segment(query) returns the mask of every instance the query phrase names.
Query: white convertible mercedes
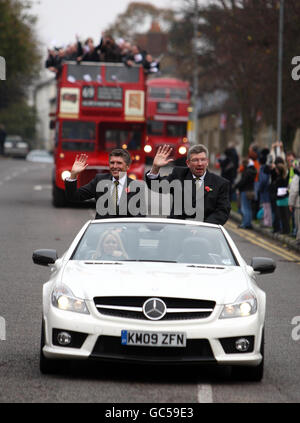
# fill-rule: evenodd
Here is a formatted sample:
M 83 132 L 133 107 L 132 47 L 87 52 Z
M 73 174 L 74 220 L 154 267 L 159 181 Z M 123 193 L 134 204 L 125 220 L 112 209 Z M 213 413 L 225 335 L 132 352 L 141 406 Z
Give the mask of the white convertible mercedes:
M 271 258 L 254 257 L 248 266 L 227 231 L 221 226 L 184 220 L 141 218 L 125 219 L 105 219 L 87 222 L 77 235 L 69 248 L 60 259 L 55 250 L 36 250 L 33 254 L 34 263 L 51 267 L 51 277 L 43 288 L 43 311 L 40 358 L 40 368 L 43 373 L 57 372 L 70 359 L 93 359 L 124 362 L 206 365 L 211 364 L 230 365 L 233 375 L 251 380 L 261 380 L 263 374 L 264 352 L 265 294 L 257 285 L 257 274 L 272 273 L 276 266 Z

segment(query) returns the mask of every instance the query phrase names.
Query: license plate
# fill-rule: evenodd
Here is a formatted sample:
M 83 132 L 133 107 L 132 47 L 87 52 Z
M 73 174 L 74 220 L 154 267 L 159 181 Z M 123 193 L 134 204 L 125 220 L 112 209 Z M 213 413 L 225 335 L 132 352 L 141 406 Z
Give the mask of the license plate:
M 135 331 L 121 330 L 121 344 L 127 346 L 139 346 L 162 347 L 186 347 L 186 333 L 156 332 L 145 332 Z

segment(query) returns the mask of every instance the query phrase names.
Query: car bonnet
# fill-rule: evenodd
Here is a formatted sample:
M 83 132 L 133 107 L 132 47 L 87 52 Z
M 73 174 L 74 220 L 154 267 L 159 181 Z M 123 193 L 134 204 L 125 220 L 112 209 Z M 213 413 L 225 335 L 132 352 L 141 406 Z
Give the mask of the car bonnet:
M 69 261 L 66 265 L 62 277 L 62 282 L 69 286 L 74 294 L 79 297 L 90 300 L 97 296 L 167 296 L 183 298 L 198 298 L 216 301 L 217 305 L 233 302 L 239 295 L 250 287 L 251 281 L 244 268 L 240 266 L 207 266 L 171 263 L 139 262 L 95 262 Z

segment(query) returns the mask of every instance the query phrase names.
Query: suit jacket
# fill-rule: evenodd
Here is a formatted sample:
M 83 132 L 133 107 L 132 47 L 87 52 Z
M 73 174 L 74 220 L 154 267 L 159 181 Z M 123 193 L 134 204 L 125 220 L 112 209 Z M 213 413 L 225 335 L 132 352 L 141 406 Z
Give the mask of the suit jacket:
M 229 196 L 229 182 L 225 179 L 207 170 L 204 180 L 204 222 L 209 223 L 224 225 L 228 219 L 231 208 Z M 159 177 L 159 181 L 166 180 L 170 182 L 178 180 L 182 183 L 182 193 L 184 188 L 183 184 L 185 180 L 192 180 L 192 206 L 196 207 L 196 188 L 194 179 L 189 167 L 174 167 L 174 168 L 171 174 L 165 177 Z M 175 214 L 174 209 L 174 203 L 170 215 L 171 218 L 184 219 L 191 219 L 196 216 L 189 216 L 185 214 L 184 207 L 181 215 Z M 145 178 L 148 188 L 151 189 L 151 180 L 146 174 Z M 184 199 L 182 198 L 182 204 L 184 204 Z M 182 197 L 184 196 L 183 192 Z
M 73 202 L 81 202 L 95 198 L 96 202 L 96 214 L 95 219 L 105 218 L 128 217 L 142 217 L 145 215 L 140 209 L 138 214 L 131 214 L 128 205 L 130 200 L 136 195 L 136 191 L 131 191 L 129 187 L 131 183 L 136 183 L 132 179 L 127 177 L 125 186 L 123 188 L 118 207 L 111 213 L 108 209 L 108 200 L 103 199 L 103 205 L 101 202 L 101 198 L 104 194 L 107 198 L 111 198 L 110 190 L 112 182 L 112 176 L 109 174 L 97 174 L 94 179 L 87 184 L 77 189 L 77 181 L 69 181 L 65 180 L 66 196 L 68 201 Z M 99 186 L 97 186 L 100 182 L 102 182 L 101 186 L 104 190 L 99 191 Z M 137 207 L 143 207 L 139 200 Z

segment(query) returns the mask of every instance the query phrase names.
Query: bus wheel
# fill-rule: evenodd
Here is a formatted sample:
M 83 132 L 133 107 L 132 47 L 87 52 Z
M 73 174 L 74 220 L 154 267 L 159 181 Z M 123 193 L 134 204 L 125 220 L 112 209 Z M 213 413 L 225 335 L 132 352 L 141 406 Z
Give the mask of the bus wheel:
M 54 185 L 53 184 L 52 195 L 52 203 L 54 207 L 64 207 L 66 204 L 66 199 L 64 190 L 61 189 Z

